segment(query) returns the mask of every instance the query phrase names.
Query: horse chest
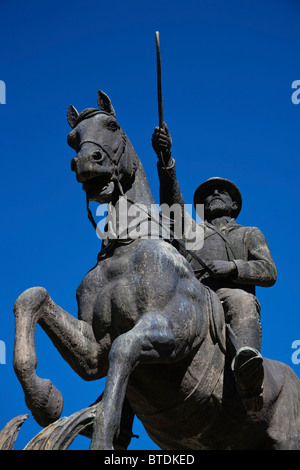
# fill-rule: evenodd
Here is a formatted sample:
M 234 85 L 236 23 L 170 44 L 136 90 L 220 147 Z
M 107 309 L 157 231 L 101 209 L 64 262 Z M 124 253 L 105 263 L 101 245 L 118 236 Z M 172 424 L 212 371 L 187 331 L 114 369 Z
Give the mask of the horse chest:
M 136 302 L 135 276 L 132 255 L 128 253 L 127 249 L 124 253 L 119 253 L 115 256 L 103 260 L 88 273 L 81 283 L 77 291 L 77 296 L 79 307 L 79 314 L 80 318 L 93 324 L 94 329 L 97 337 L 101 337 L 105 331 L 109 329 L 113 337 L 117 336 L 133 327 L 138 318 Z

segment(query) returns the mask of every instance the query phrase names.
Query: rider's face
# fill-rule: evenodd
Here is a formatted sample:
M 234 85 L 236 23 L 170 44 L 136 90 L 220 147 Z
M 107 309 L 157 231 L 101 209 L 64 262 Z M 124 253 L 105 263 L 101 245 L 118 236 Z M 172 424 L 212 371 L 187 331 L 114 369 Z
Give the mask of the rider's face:
M 204 201 L 204 209 L 206 218 L 210 218 L 213 216 L 219 217 L 222 216 L 231 216 L 232 210 L 236 207 L 236 203 L 233 200 L 230 195 L 225 189 L 218 187 L 213 187 L 208 190 L 205 196 Z

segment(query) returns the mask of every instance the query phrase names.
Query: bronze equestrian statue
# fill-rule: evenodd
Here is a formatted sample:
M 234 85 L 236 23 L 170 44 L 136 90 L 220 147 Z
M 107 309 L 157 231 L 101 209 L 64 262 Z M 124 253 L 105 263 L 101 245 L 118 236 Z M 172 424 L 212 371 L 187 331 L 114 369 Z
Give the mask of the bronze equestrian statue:
M 197 279 L 190 263 L 168 239 L 147 237 L 147 230 L 142 229 L 140 237 L 129 239 L 106 239 L 95 266 L 87 273 L 77 289 L 78 319 L 66 312 L 51 299 L 49 293 L 42 287 L 31 288 L 20 295 L 15 304 L 15 335 L 14 368 L 24 390 L 27 405 L 38 422 L 44 427 L 58 419 L 62 410 L 62 396 L 50 381 L 36 376 L 37 359 L 34 341 L 34 333 L 37 323 L 42 327 L 62 356 L 83 379 L 88 381 L 106 377 L 105 391 L 96 406 L 90 449 L 113 449 L 122 433 L 122 414 L 127 402 L 142 422 L 151 439 L 162 449 L 300 449 L 300 382 L 295 373 L 285 364 L 264 358 L 263 408 L 259 412 L 247 411 L 239 396 L 228 359 L 223 308 L 219 297 L 213 290 Z M 89 200 L 108 204 L 108 210 L 116 209 L 124 200 L 129 207 L 140 202 L 147 211 L 154 202 L 142 164 L 118 122 L 111 101 L 102 91 L 98 93 L 98 108 L 90 108 L 78 113 L 72 105 L 68 111 L 68 120 L 72 129 L 68 137 L 69 144 L 77 153 L 71 165 Z

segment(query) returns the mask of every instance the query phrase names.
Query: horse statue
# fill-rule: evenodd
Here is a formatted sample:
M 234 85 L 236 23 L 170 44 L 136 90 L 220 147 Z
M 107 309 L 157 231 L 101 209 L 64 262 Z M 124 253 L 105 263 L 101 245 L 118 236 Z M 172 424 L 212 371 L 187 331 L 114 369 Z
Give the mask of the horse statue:
M 264 358 L 264 373 L 263 408 L 257 412 L 246 411 L 237 393 L 234 379 L 226 353 L 226 329 L 222 306 L 216 294 L 197 280 L 189 263 L 170 242 L 162 237 L 149 237 L 143 228 L 141 235 L 132 239 L 108 238 L 103 242 L 96 266 L 87 273 L 77 289 L 78 319 L 55 304 L 43 287 L 30 288 L 20 295 L 14 306 L 15 326 L 14 369 L 24 390 L 26 403 L 38 423 L 44 427 L 58 420 L 62 411 L 63 397 L 50 380 L 39 378 L 36 373 L 37 358 L 34 341 L 35 328 L 38 323 L 49 337 L 62 356 L 80 377 L 88 381 L 106 377 L 104 393 L 93 406 L 93 422 L 90 450 L 113 450 L 123 432 L 122 421 L 124 416 L 138 416 L 152 440 L 163 450 L 240 449 L 300 449 L 300 382 L 293 370 L 283 363 Z M 97 99 L 99 108 L 88 108 L 80 113 L 71 105 L 68 110 L 68 121 L 72 129 L 68 136 L 68 143 L 77 153 L 70 166 L 84 189 L 88 201 L 96 201 L 116 210 L 123 200 L 129 207 L 139 202 L 148 210 L 154 202 L 143 167 L 131 143 L 117 121 L 114 109 L 108 96 L 99 90 Z

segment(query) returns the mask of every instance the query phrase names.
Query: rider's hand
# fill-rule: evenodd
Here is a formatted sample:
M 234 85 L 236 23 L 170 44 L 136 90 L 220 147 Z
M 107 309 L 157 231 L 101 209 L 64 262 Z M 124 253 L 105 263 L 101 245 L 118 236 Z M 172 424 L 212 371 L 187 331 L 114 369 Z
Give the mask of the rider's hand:
M 236 264 L 232 261 L 228 261 L 216 260 L 214 261 L 208 262 L 206 263 L 212 272 L 214 277 L 216 278 L 227 277 L 233 277 L 237 274 L 237 269 Z
M 153 148 L 159 159 L 163 158 L 163 163 L 165 163 L 167 167 L 168 166 L 168 162 L 171 158 L 171 152 L 172 140 L 168 129 L 166 125 L 165 124 L 163 128 L 156 127 L 152 136 L 152 144 Z

